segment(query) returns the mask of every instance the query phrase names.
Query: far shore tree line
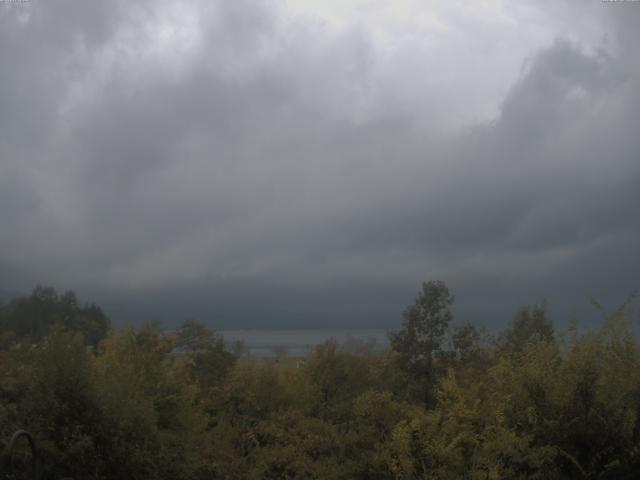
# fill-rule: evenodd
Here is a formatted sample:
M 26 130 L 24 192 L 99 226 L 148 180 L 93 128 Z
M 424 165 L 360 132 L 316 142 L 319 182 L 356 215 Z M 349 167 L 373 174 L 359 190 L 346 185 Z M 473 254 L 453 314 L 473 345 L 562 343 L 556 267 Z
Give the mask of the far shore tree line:
M 352 340 L 340 345 L 332 339 L 312 349 L 302 362 L 257 362 L 247 357 L 243 342 L 227 342 L 219 333 L 194 320 L 185 321 L 176 331 L 166 332 L 154 324 L 114 329 L 98 305 L 80 303 L 73 292 L 58 294 L 54 289 L 39 286 L 29 295 L 0 304 L 0 438 L 7 439 L 17 428 L 31 431 L 40 449 L 42 478 L 109 479 L 475 479 L 633 479 L 640 473 L 640 349 L 633 328 L 633 295 L 593 331 L 580 330 L 574 322 L 562 332 L 556 331 L 544 303 L 520 308 L 503 331 L 491 334 L 468 322 L 455 321 L 450 310 L 455 298 L 443 281 L 424 282 L 414 302 L 404 310 L 398 330 L 389 334 L 389 347 L 380 351 L 370 342 Z M 273 346 L 274 358 L 283 359 L 288 353 L 285 347 Z

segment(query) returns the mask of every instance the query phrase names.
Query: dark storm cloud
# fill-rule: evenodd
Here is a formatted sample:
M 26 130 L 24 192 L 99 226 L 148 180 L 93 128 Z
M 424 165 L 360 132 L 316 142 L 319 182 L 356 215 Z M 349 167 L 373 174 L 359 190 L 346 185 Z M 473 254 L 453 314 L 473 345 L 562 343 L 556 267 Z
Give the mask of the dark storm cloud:
M 449 60 L 426 51 L 423 63 L 412 52 L 425 39 L 411 34 L 393 44 L 406 45 L 394 55 L 385 53 L 366 24 L 335 28 L 326 23 L 288 14 L 284 4 L 265 2 L 170 2 L 81 4 L 63 1 L 8 5 L 0 13 L 0 212 L 4 218 L 0 243 L 0 287 L 27 289 L 38 281 L 74 290 L 103 302 L 118 316 L 178 318 L 196 316 L 229 325 L 260 326 L 305 326 L 348 321 L 355 325 L 392 325 L 423 279 L 445 278 L 458 293 L 461 313 L 489 322 L 524 302 L 547 298 L 566 309 L 593 293 L 616 302 L 637 285 L 640 188 L 638 121 L 640 97 L 638 62 L 633 55 L 639 9 L 621 11 L 591 7 L 589 15 L 563 3 L 556 17 L 601 25 L 611 39 L 597 46 L 564 35 L 530 53 L 503 99 L 497 98 L 495 119 L 455 124 L 483 103 L 469 94 L 503 72 L 487 72 L 447 96 L 434 78 L 446 85 Z M 489 43 L 460 55 L 460 66 L 478 64 L 477 56 L 496 49 Z M 483 24 L 477 31 L 489 36 L 490 28 Z

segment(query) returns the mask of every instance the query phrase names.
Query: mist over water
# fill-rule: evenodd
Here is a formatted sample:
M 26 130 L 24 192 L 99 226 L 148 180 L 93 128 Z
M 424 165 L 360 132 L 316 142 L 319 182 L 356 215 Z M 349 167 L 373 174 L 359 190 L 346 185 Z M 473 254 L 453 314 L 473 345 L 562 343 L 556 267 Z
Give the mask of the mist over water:
M 244 341 L 250 356 L 274 356 L 274 347 L 283 347 L 289 356 L 299 356 L 304 355 L 310 351 L 317 345 L 321 344 L 331 339 L 335 339 L 339 345 L 347 348 L 352 344 L 363 344 L 375 341 L 373 351 L 381 351 L 388 346 L 387 330 L 377 329 L 323 329 L 321 330 L 228 330 L 220 331 L 229 345 L 239 340 Z

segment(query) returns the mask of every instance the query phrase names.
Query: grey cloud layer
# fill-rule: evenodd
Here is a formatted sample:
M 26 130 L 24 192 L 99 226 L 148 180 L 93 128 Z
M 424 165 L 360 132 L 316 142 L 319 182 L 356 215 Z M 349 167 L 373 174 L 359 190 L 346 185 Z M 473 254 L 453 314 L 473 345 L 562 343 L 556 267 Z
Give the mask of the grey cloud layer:
M 639 64 L 633 55 L 640 9 L 590 9 L 612 38 L 600 48 L 563 38 L 531 54 L 504 98 L 497 101 L 494 121 L 450 127 L 490 101 L 473 97 L 474 84 L 486 81 L 469 77 L 467 91 L 448 95 L 430 77 L 447 78 L 445 61 L 437 55 L 420 64 L 409 48 L 384 61 L 365 25 L 336 30 L 322 23 L 288 15 L 282 5 L 266 2 L 193 2 L 188 9 L 171 2 L 89 4 L 59 1 L 0 9 L 0 213 L 4 221 L 0 238 L 0 287 L 27 289 L 38 281 L 76 290 L 106 303 L 117 315 L 193 316 L 249 326 L 339 323 L 390 325 L 423 279 L 444 278 L 457 290 L 463 312 L 487 322 L 523 302 L 547 297 L 567 308 L 590 292 L 616 301 L 637 286 L 640 172 L 638 125 L 640 106 Z M 566 21 L 588 15 L 564 4 Z M 476 51 L 452 61 L 478 63 Z M 424 92 L 413 90 L 424 79 Z

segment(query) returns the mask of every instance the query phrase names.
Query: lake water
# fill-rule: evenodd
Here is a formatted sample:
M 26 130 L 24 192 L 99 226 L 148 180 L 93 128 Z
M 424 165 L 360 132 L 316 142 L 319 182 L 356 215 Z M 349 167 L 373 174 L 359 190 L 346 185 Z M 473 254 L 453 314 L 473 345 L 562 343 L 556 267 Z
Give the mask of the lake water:
M 274 356 L 274 347 L 285 347 L 287 355 L 296 356 L 305 355 L 315 346 L 333 338 L 337 340 L 340 345 L 345 345 L 370 342 L 374 344 L 374 350 L 379 351 L 388 346 L 387 330 L 369 330 L 356 329 L 352 330 L 229 330 L 220 332 L 229 344 L 237 340 L 243 340 L 251 355 L 256 356 Z

